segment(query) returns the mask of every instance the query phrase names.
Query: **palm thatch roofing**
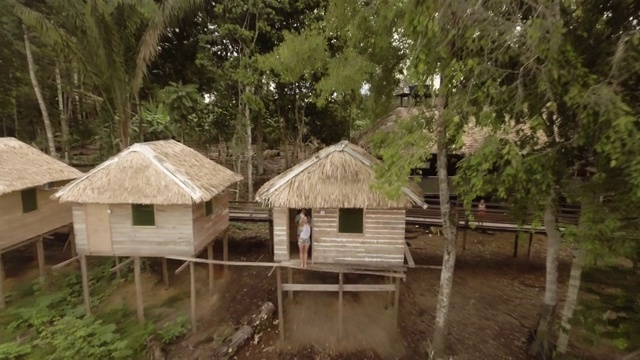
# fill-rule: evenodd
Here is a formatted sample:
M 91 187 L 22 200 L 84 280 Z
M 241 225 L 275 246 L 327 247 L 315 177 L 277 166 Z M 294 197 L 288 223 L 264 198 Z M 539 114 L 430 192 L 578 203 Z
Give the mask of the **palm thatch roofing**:
M 218 164 L 196 151 L 174 140 L 173 139 L 134 144 L 96 167 L 85 175 L 61 189 L 52 196 L 64 202 L 111 204 L 145 204 L 166 205 L 191 204 L 206 201 L 226 190 L 228 186 L 243 179 L 243 177 Z
M 371 188 L 375 180 L 375 174 L 372 166 L 380 161 L 369 154 L 363 149 L 345 140 L 337 144 L 324 148 L 308 159 L 296 165 L 267 182 L 257 191 L 256 200 L 270 207 L 289 208 L 370 208 L 382 209 L 411 207 L 412 203 L 426 207 L 419 186 L 415 183 L 407 181 L 407 186 L 402 189 L 404 196 L 397 200 L 391 200 L 381 193 Z
M 76 179 L 84 173 L 58 160 L 53 158 L 37 149 L 12 137 L 0 138 L 0 195 L 22 190 L 43 185 L 48 183 Z
M 397 107 L 388 115 L 380 119 L 372 126 L 364 130 L 357 133 L 353 136 L 353 141 L 362 147 L 370 151 L 370 144 L 372 139 L 378 134 L 392 132 L 396 130 L 398 121 L 404 120 L 423 115 L 433 115 L 435 110 L 422 107 Z M 474 121 L 470 121 L 463 130 L 461 144 L 452 149 L 454 154 L 467 155 L 474 153 L 484 145 L 486 139 L 490 136 L 494 134 L 492 130 L 488 128 L 477 126 Z M 526 126 L 522 125 L 514 126 L 503 134 L 496 134 L 511 141 L 516 141 L 521 133 L 530 133 Z M 540 131 L 535 134 L 539 143 L 546 143 L 546 136 Z M 435 141 L 431 152 L 436 153 Z

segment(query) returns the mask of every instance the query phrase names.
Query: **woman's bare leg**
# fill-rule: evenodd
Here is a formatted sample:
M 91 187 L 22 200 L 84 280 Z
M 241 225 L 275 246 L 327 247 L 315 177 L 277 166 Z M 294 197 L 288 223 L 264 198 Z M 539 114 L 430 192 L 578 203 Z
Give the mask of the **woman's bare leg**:
M 305 269 L 307 267 L 308 257 L 309 246 L 310 245 L 306 244 L 304 246 L 303 244 L 304 250 L 304 265 Z
M 300 263 L 300 267 L 304 267 L 304 249 L 305 245 L 299 243 L 298 245 L 299 247 L 299 253 Z

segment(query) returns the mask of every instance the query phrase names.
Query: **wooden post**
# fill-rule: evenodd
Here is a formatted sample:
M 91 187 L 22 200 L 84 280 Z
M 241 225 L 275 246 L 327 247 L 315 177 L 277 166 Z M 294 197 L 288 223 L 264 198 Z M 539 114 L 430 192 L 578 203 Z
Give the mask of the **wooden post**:
M 392 293 L 394 292 L 391 291 L 387 292 L 387 298 L 385 304 L 385 310 L 388 309 L 391 303 L 392 295 Z M 385 284 L 387 284 L 391 285 L 393 282 L 393 278 L 391 277 L 385 277 Z
M 465 226 L 463 230 L 462 248 L 463 252 L 466 250 L 467 240 L 467 230 L 469 226 L 469 222 L 468 218 L 466 219 L 465 220 Z
M 279 265 L 276 269 L 277 289 L 278 312 L 279 331 L 280 333 L 280 340 L 284 342 L 284 329 L 283 306 L 282 291 L 281 270 Z
M 274 238 L 274 226 L 272 210 L 270 208 L 269 223 L 269 236 L 271 249 L 271 253 L 274 254 L 275 249 Z
M 190 296 L 191 314 L 191 318 L 192 330 L 194 333 L 197 331 L 196 310 L 196 297 L 195 274 L 195 266 L 194 262 L 190 262 Z
M 167 289 L 169 288 L 169 276 L 167 260 L 164 256 L 162 259 L 162 269 L 164 285 L 164 288 Z
M 5 277 L 3 264 L 2 259 L 2 253 L 0 253 L 0 310 L 2 310 L 6 309 L 6 304 L 4 292 L 4 281 Z
M 210 263 L 208 264 L 209 276 L 209 294 L 211 295 L 213 294 L 214 282 L 214 274 L 215 276 L 214 269 L 214 264 Z M 213 239 L 207 246 L 207 250 L 208 258 L 209 260 L 213 260 Z
M 77 253 L 75 241 L 75 234 L 73 230 L 73 228 L 71 228 L 69 238 L 69 243 L 70 247 L 71 255 L 72 258 L 77 256 L 78 255 Z
M 339 342 L 342 338 L 343 330 L 343 284 L 344 280 L 342 271 L 339 274 L 339 306 L 338 319 L 339 325 L 338 338 Z
M 82 281 L 83 293 L 85 312 L 87 315 L 91 313 L 90 300 L 89 286 L 88 279 L 88 273 L 86 257 L 85 255 L 80 255 L 80 264 Z
M 119 280 L 121 276 L 120 268 L 119 265 L 120 265 L 120 261 L 118 256 L 115 256 L 115 260 L 116 276 Z
M 398 325 L 399 321 L 399 308 L 400 288 L 400 277 L 396 278 L 395 291 L 394 308 L 396 319 L 396 325 Z
M 140 259 L 137 255 L 134 259 L 134 277 L 136 297 L 136 301 L 137 315 L 139 322 L 144 322 L 144 312 L 142 295 L 141 280 Z
M 223 238 L 223 261 L 228 261 L 228 257 L 229 253 L 228 248 L 228 229 L 224 231 Z M 228 270 L 228 266 L 226 263 L 224 266 L 224 272 L 226 273 Z
M 286 270 L 288 270 L 288 284 L 292 284 L 293 283 L 292 268 L 290 267 Z M 291 290 L 290 289 L 288 293 L 289 301 L 293 301 L 293 291 Z
M 46 272 L 45 265 L 45 257 L 44 252 L 43 237 L 39 237 L 36 241 L 36 249 L 37 257 L 39 272 L 39 279 L 41 283 L 44 283 L 45 279 Z
M 528 249 L 527 253 L 528 259 L 528 263 L 531 262 L 532 254 L 532 246 L 533 236 L 533 232 L 530 232 L 529 237 Z
M 514 248 L 513 257 L 516 257 L 517 259 L 518 251 L 518 238 L 519 232 L 517 231 L 515 232 L 514 243 Z

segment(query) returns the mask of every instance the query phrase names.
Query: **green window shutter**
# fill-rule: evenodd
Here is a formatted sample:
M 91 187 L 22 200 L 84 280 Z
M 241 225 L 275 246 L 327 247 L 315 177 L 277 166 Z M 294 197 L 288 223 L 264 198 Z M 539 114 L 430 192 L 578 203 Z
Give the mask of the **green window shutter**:
M 362 234 L 364 229 L 364 214 L 363 209 L 351 208 L 344 208 L 339 210 L 338 229 L 339 233 L 347 233 Z
M 154 205 L 131 204 L 132 212 L 132 226 L 155 226 L 155 210 Z
M 37 192 L 36 188 L 32 188 L 21 191 L 21 196 L 23 213 L 26 213 L 34 211 L 38 209 Z
M 208 216 L 212 215 L 213 211 L 213 205 L 212 200 L 211 200 L 204 202 L 205 212 L 205 216 Z

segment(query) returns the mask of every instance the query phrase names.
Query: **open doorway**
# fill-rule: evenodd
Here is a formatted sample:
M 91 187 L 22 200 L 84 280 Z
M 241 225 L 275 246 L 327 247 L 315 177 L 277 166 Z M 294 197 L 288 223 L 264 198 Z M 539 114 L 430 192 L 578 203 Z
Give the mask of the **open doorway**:
M 296 221 L 296 217 L 302 209 L 289 209 L 289 220 L 288 218 L 289 227 L 288 225 L 289 230 L 288 239 L 289 237 L 290 260 L 299 260 L 298 233 L 298 225 Z M 310 239 L 311 243 L 309 247 L 309 260 L 313 263 L 313 256 L 312 258 L 313 248 L 313 226 L 312 228 Z M 312 210 L 307 208 L 305 211 L 309 220 L 309 225 L 312 225 Z

